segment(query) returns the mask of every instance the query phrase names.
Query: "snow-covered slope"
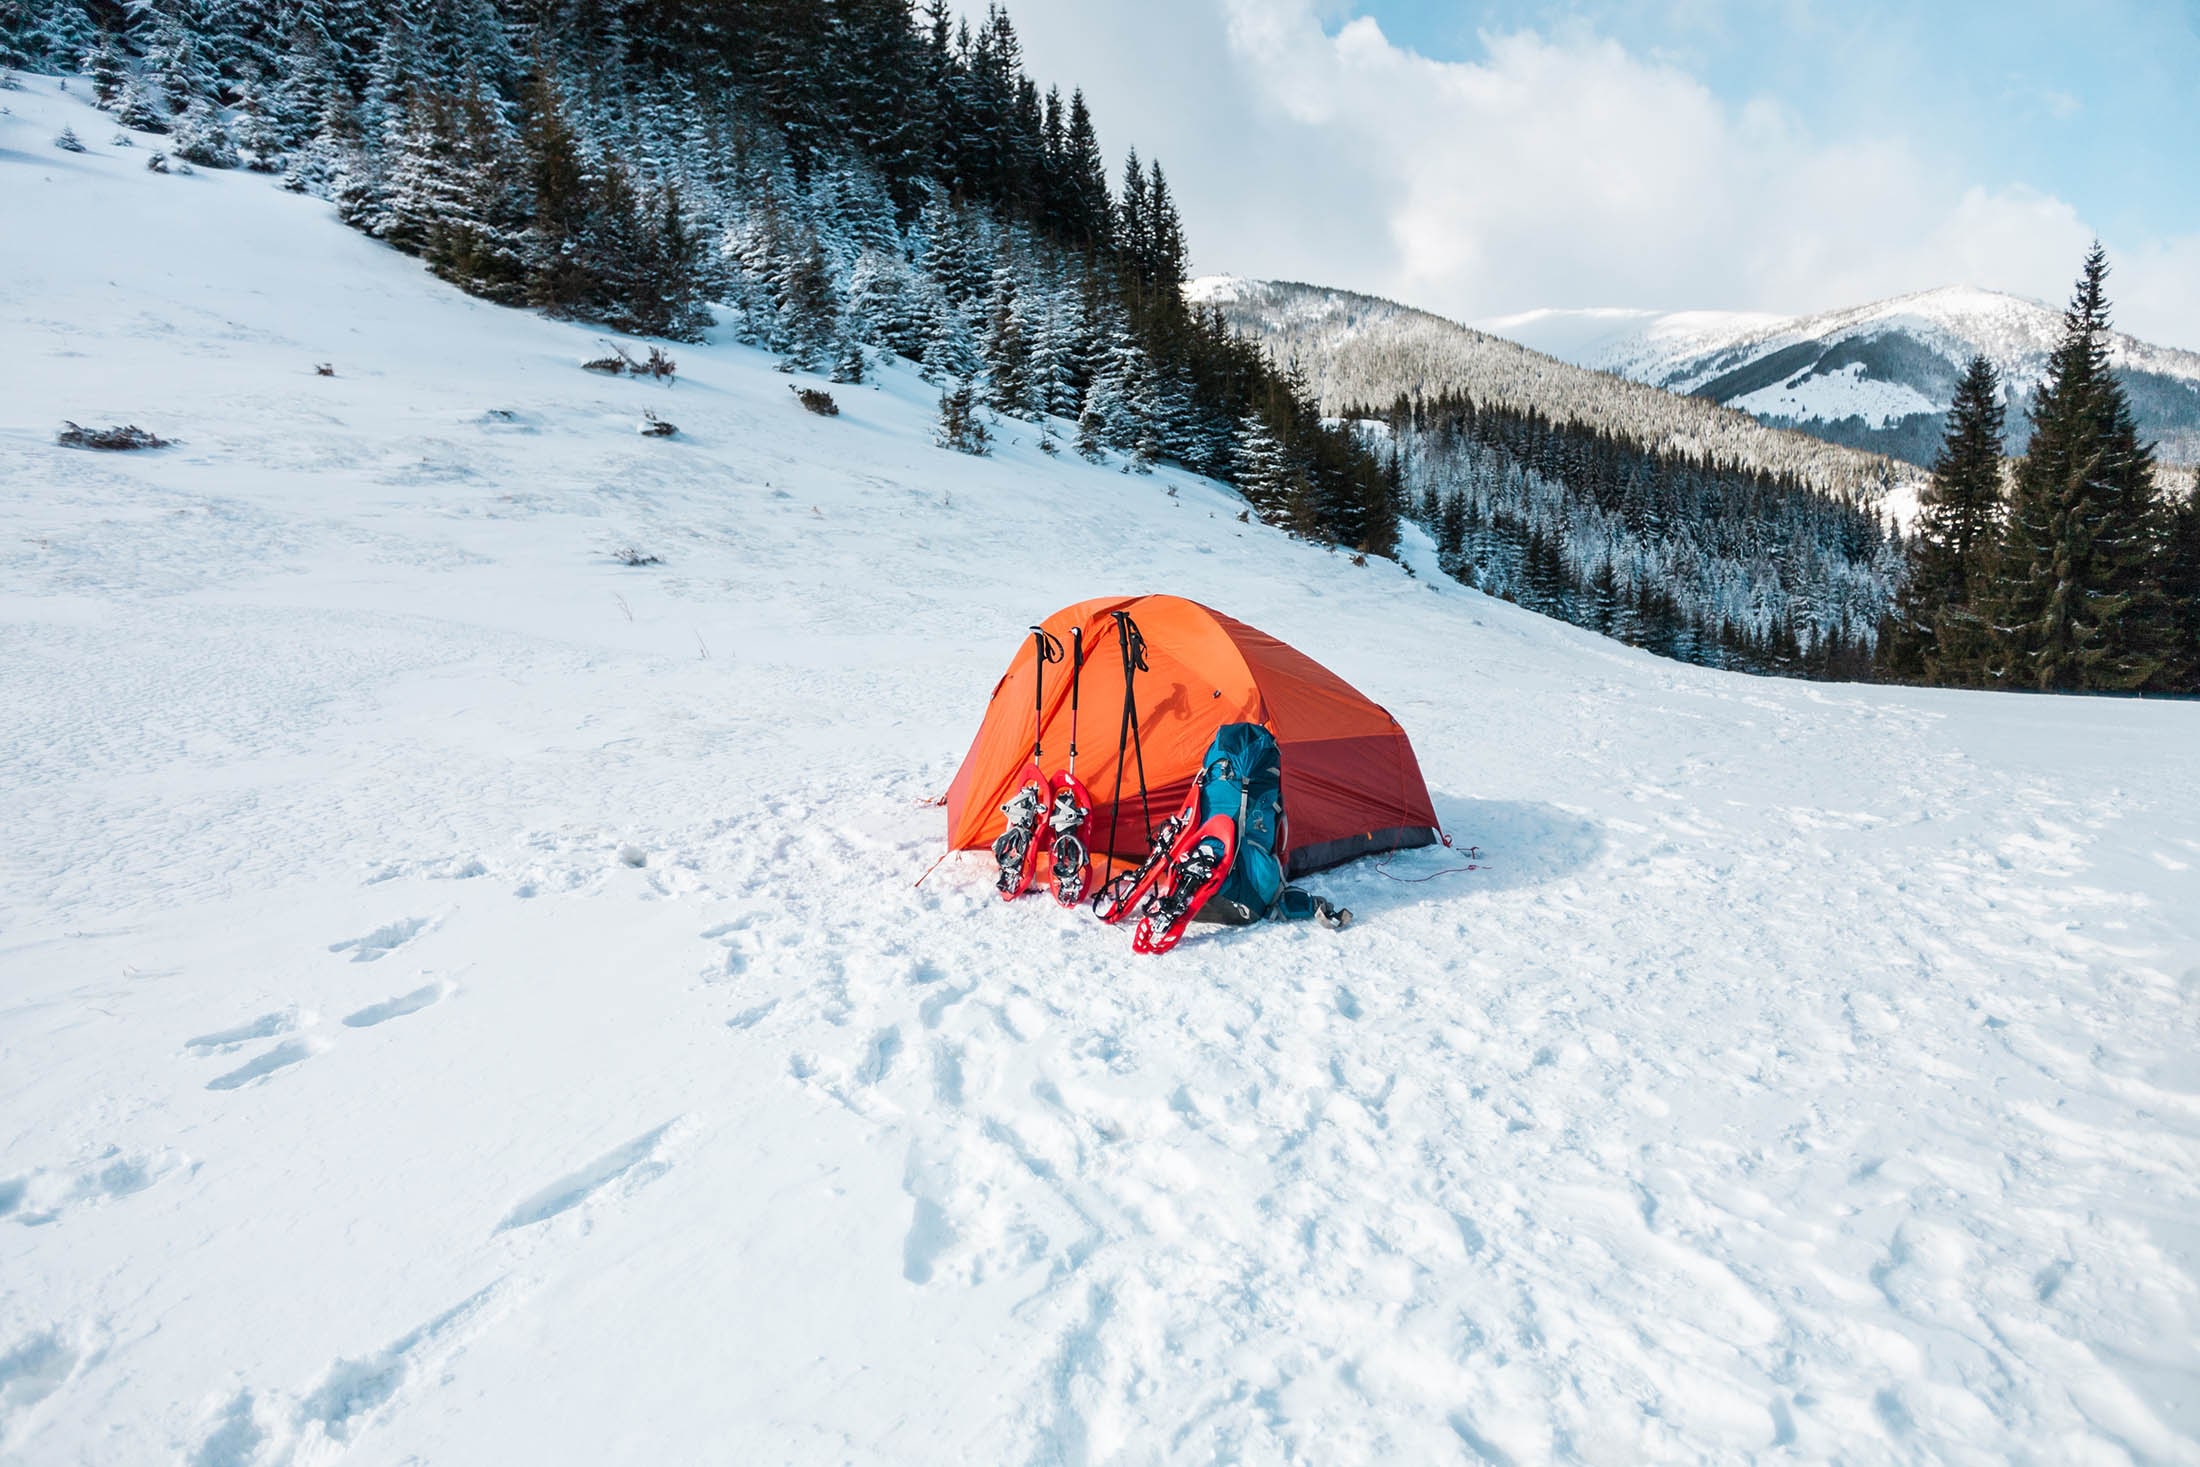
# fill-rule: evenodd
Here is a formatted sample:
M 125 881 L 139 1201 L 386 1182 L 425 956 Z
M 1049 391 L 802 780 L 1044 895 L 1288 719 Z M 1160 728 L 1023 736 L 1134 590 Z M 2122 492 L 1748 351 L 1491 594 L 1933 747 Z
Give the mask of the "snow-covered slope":
M 0 119 L 0 1137 L 0 1457 L 43 1463 L 1279 1462 L 2048 1459 L 2200 1462 L 2199 708 L 1766 683 L 1659 661 L 1382 562 L 1365 568 L 1237 520 L 1216 486 L 1048 460 L 1019 426 L 987 462 L 930 447 L 931 390 L 898 368 L 811 418 L 758 352 L 684 347 L 671 389 L 579 372 L 595 333 L 470 301 L 260 178 L 151 176 L 102 121 L 31 80 Z M 1314 879 L 1361 914 L 1352 929 L 1203 930 L 1164 960 L 1049 902 L 998 903 L 978 857 L 937 858 L 942 789 L 1026 623 L 1064 601 L 1121 588 L 1183 590 L 1296 642 L 1402 718 L 1459 844 Z M 60 420 L 137 422 L 178 446 L 112 458 L 54 446 Z M 65 118 L 95 147 L 79 158 L 46 145 Z M 663 442 L 634 433 L 645 407 L 681 425 Z
M 1396 302 L 1325 287 L 1215 275 L 1190 282 L 1186 292 L 1195 302 L 1220 304 L 1233 328 L 1261 342 L 1278 361 L 1298 361 L 1327 411 L 1386 405 L 1399 395 L 1463 392 L 1476 399 L 1618 433 L 1663 450 L 1788 473 L 1829 494 L 1860 493 L 1905 520 L 1913 507 L 1919 474 L 1877 456 L 1829 445 L 1810 435 L 1768 428 L 1745 413 L 1596 370 Z M 1593 337 L 1602 328 L 1591 322 L 1584 333 Z
M 2011 438 L 2020 445 L 2026 429 L 2022 408 L 2040 382 L 2061 328 L 2060 311 L 2016 295 L 1951 286 L 1803 318 L 1727 312 L 1537 311 L 1485 323 L 1485 329 L 1569 361 L 1726 404 L 1761 419 L 1924 463 L 1936 451 L 1955 384 L 1970 357 L 1982 352 L 1995 362 L 2008 386 Z M 2127 388 L 2144 431 L 2161 442 L 2166 461 L 2182 464 L 2200 460 L 2200 353 L 2153 345 L 2119 333 L 2111 341 L 2111 360 Z

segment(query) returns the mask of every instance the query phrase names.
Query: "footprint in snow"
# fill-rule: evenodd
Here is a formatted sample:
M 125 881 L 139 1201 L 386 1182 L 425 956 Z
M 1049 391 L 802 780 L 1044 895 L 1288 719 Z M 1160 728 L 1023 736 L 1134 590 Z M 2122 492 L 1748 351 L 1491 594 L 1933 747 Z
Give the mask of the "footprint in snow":
M 771 1013 L 777 1007 L 777 1000 L 769 1000 L 761 1004 L 745 1009 L 726 1020 L 727 1027 L 738 1030 L 744 1030 L 752 1028 Z
M 362 937 L 331 944 L 328 950 L 332 953 L 351 952 L 353 962 L 369 962 L 378 960 L 411 940 L 430 925 L 430 919 L 423 917 L 401 919 L 385 925 Z
M 207 1082 L 205 1089 L 213 1091 L 229 1091 L 249 1085 L 310 1058 L 317 1051 L 317 1045 L 301 1037 L 286 1040 L 239 1067 Z
M 640 1185 L 670 1170 L 670 1164 L 657 1158 L 661 1143 L 677 1122 L 658 1127 L 602 1155 L 579 1170 L 558 1179 L 516 1205 L 494 1230 L 500 1233 L 540 1223 L 583 1204 L 605 1188 L 632 1174 L 631 1187 Z
M 390 1020 L 418 1012 L 440 1001 L 452 990 L 448 981 L 438 980 L 419 989 L 369 1005 L 343 1018 L 342 1022 L 346 1027 L 361 1028 L 376 1026 Z
M 239 1025 L 187 1039 L 183 1044 L 186 1049 L 200 1055 L 232 1051 L 253 1040 L 272 1037 L 289 1032 L 296 1027 L 298 1015 L 294 1008 L 265 1014 Z

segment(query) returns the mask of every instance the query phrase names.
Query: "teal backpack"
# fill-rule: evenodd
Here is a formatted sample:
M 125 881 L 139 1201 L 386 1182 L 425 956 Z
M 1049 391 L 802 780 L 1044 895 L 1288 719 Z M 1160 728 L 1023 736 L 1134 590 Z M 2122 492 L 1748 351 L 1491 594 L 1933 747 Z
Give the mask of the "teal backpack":
M 1259 724 L 1237 723 L 1221 726 L 1203 759 L 1199 821 L 1218 814 L 1233 816 L 1237 824 L 1237 847 L 1233 866 L 1223 885 L 1202 906 L 1192 920 L 1240 925 L 1271 918 L 1319 917 L 1330 926 L 1343 926 L 1351 914 L 1286 883 L 1284 872 L 1285 821 L 1280 750 L 1269 730 Z

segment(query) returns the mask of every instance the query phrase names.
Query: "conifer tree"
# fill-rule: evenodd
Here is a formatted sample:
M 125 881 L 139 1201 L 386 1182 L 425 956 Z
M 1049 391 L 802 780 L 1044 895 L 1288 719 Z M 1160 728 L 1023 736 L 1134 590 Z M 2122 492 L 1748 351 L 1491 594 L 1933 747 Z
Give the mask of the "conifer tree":
M 128 62 L 113 31 L 102 29 L 84 64 L 91 80 L 96 105 L 104 109 L 111 109 L 117 106 L 131 78 Z
M 1289 456 L 1259 411 L 1252 411 L 1243 418 L 1235 438 L 1232 477 L 1240 493 L 1264 522 L 1277 523 L 1284 516 L 1292 490 L 1293 474 Z
M 1976 681 L 1988 648 L 1986 625 L 1979 608 L 1991 584 L 1991 558 L 2002 526 L 2001 462 L 2004 415 L 1998 373 L 1989 359 L 1982 355 L 1973 357 L 1955 391 L 1942 447 L 1921 497 L 1908 573 L 1881 656 L 1881 668 L 1896 676 L 1923 676 L 1939 684 Z
M 1004 256 L 994 275 L 986 309 L 986 327 L 983 348 L 987 370 L 987 403 L 995 412 L 1010 416 L 1024 416 L 1032 412 L 1029 372 L 1031 345 L 1023 326 L 1017 289 L 1017 269 L 1013 260 Z
M 1072 90 L 1062 166 L 1065 242 L 1074 248 L 1104 252 L 1112 243 L 1112 206 L 1106 176 L 1106 164 L 1082 90 Z
M 585 307 L 591 288 L 580 254 L 590 212 L 589 187 L 576 139 L 555 84 L 546 72 L 537 71 L 529 87 L 522 136 L 533 208 L 525 245 L 529 302 L 556 314 L 568 314 Z
M 805 370 L 814 370 L 834 348 L 840 337 L 840 303 L 822 243 L 811 231 L 788 257 L 776 283 L 780 316 L 785 338 L 784 351 L 787 364 Z
M 2171 511 L 2163 588 L 2172 609 L 2173 652 L 2162 686 L 2189 694 L 2200 694 L 2200 475 L 2196 475 L 2181 501 Z
M 2164 517 L 2154 477 L 2151 446 L 2141 446 L 2125 394 L 2108 369 L 2106 253 L 2097 242 L 2089 251 L 2044 382 L 2031 411 L 2032 437 L 2019 469 L 2002 547 L 1990 672 L 2006 685 L 2047 690 L 2129 690 L 2148 684 L 2165 666 L 2170 616 L 2160 588 Z
M 920 360 L 927 379 L 946 381 L 968 379 L 978 373 L 979 361 L 967 319 L 942 289 L 931 294 L 931 310 Z

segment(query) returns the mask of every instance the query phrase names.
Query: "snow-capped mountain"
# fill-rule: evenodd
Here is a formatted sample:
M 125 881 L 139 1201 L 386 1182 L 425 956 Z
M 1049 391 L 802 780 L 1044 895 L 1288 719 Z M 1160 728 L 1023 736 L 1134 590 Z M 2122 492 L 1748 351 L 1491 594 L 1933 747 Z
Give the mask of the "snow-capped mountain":
M 935 447 L 940 386 L 893 362 L 860 388 L 823 382 L 729 337 L 680 346 L 672 384 L 582 372 L 605 333 L 467 297 L 267 177 L 146 170 L 153 148 L 41 76 L 0 94 L 0 1404 L 0 1461 L 97 1467 L 425 1463 L 1322 1463 L 2200 1459 L 2200 1303 L 2187 1219 L 2200 1214 L 2199 706 L 1785 683 L 1663 661 L 1460 587 L 1409 527 L 1405 572 L 1239 520 L 1244 501 L 1213 480 L 1044 453 L 1032 425 L 1003 418 L 987 459 Z M 1201 930 L 1166 959 L 1042 897 L 1002 904 L 982 853 L 942 858 L 941 791 L 1029 622 L 1073 599 L 1124 590 L 1186 592 L 1292 642 L 1397 714 L 1457 843 L 1312 877 L 1358 921 Z M 63 420 L 148 428 L 170 447 L 103 455 L 56 444 Z M 838 416 L 804 413 L 789 384 L 833 393 Z
M 1983 353 L 1996 363 L 2007 385 L 2011 450 L 2021 449 L 2027 430 L 2023 409 L 2041 380 L 2062 326 L 2060 310 L 2019 296 L 1967 287 L 1948 287 L 1805 317 L 1710 311 L 1540 310 L 1481 323 L 1484 329 L 1572 362 L 1727 405 L 1765 422 L 1924 464 L 1936 453 L 1954 386 L 1970 356 Z M 2159 441 L 2166 462 L 2200 461 L 2200 353 L 2159 346 L 2118 332 L 2110 341 L 2111 362 L 2127 389 L 2143 433 Z
M 1233 328 L 1262 342 L 1276 360 L 1298 362 L 1326 412 L 1385 407 L 1397 396 L 1462 391 L 1479 400 L 1628 436 L 1650 447 L 1794 475 L 1826 493 L 1861 493 L 1898 517 L 1906 517 L 1920 476 L 1908 465 L 1828 443 L 1812 435 L 1770 428 L 1744 412 L 1564 360 L 1560 356 L 1405 305 L 1356 292 L 1289 282 L 1210 275 L 1186 286 L 1195 302 L 1219 304 Z

